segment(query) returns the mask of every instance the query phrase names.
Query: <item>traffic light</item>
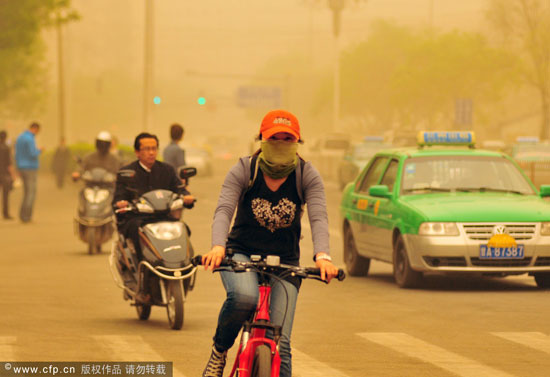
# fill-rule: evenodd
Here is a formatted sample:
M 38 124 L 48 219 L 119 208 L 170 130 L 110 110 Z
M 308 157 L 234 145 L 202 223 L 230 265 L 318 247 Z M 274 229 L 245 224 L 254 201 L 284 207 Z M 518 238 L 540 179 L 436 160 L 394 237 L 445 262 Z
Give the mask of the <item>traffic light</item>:
M 197 103 L 202 106 L 206 104 L 206 98 L 202 96 L 199 96 L 197 99 Z
M 153 99 L 153 103 L 156 105 L 159 105 L 161 102 L 161 98 L 159 96 L 155 96 Z

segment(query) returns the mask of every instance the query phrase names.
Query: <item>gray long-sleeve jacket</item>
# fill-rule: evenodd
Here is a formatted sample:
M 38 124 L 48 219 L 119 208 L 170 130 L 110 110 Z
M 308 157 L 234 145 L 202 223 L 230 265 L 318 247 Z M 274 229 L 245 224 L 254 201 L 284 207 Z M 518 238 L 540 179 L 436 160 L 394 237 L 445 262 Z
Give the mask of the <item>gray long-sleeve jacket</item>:
M 323 181 L 319 173 L 312 164 L 299 159 L 299 164 L 296 169 L 296 178 L 298 194 L 307 206 L 307 210 L 312 233 L 312 237 L 314 249 L 314 255 L 321 251 L 329 254 L 329 242 L 328 219 Z M 237 205 L 249 188 L 251 157 L 242 157 L 229 171 L 223 184 L 215 212 L 212 227 L 212 246 L 225 246 L 231 223 Z M 304 164 L 302 170 L 300 164 Z

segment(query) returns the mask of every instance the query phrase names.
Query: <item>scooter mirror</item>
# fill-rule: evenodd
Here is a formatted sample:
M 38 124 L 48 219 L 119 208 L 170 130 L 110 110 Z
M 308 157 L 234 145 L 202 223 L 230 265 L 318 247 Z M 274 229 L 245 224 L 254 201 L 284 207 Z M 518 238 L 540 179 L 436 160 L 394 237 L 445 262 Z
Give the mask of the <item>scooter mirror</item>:
M 195 167 L 183 167 L 179 169 L 179 177 L 182 179 L 186 179 L 192 177 L 196 175 L 197 171 Z
M 122 169 L 117 172 L 117 179 L 118 181 L 126 184 L 130 184 L 133 180 L 136 174 L 134 170 L 128 169 Z

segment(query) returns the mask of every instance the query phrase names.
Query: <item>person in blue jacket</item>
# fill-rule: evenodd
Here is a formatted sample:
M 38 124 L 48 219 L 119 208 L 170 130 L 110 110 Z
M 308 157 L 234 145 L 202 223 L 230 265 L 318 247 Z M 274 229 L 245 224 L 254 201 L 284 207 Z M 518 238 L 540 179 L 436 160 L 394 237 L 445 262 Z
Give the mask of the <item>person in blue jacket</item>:
M 35 122 L 30 125 L 29 129 L 21 133 L 16 140 L 15 149 L 15 154 L 16 166 L 22 181 L 24 192 L 19 215 L 20 219 L 23 223 L 29 223 L 31 220 L 34 202 L 35 201 L 37 185 L 37 173 L 39 165 L 38 157 L 44 148 L 36 148 L 35 135 L 40 131 L 40 125 Z

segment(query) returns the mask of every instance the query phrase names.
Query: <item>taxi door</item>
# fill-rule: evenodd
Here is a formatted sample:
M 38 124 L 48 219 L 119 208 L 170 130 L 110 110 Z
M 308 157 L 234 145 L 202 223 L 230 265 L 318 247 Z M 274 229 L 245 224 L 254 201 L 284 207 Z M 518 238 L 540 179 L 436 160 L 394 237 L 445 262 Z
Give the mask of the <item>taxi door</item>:
M 368 220 L 371 225 L 370 240 L 371 248 L 380 259 L 390 262 L 392 261 L 393 246 L 392 243 L 392 235 L 395 221 L 394 220 L 395 205 L 393 198 L 373 197 L 369 197 L 373 204 L 373 211 L 369 213 L 370 219 Z M 387 166 L 385 171 L 379 184 L 387 186 L 390 193 L 394 193 L 394 188 L 398 173 L 399 161 L 396 159 L 392 159 Z
M 374 159 L 363 178 L 357 185 L 352 195 L 352 204 L 354 207 L 351 224 L 358 252 L 360 254 L 367 257 L 372 257 L 377 256 L 375 249 L 376 242 L 373 239 L 373 234 L 376 230 L 372 226 L 372 216 L 374 209 L 375 198 L 369 196 L 368 190 L 372 185 L 376 185 L 381 180 L 382 174 L 386 169 L 389 159 L 387 156 L 379 156 Z

